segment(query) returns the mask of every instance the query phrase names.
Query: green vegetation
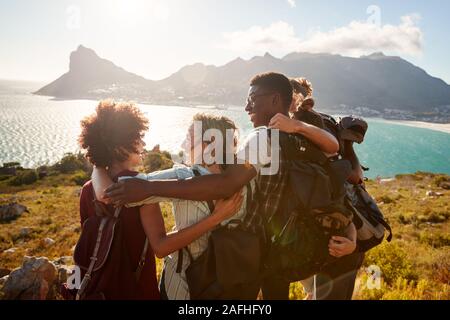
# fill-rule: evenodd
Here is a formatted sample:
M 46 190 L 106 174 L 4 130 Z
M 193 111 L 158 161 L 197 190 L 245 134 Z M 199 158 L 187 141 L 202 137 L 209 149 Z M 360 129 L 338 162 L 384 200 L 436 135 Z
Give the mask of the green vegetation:
M 385 243 L 367 253 L 364 266 L 359 272 L 354 299 L 450 299 L 450 235 L 449 231 L 450 203 L 450 191 L 444 185 L 450 180 L 449 176 L 423 173 L 418 174 L 397 176 L 395 180 L 379 183 L 372 181 L 367 181 L 367 188 L 376 199 L 385 215 L 393 227 L 394 239 L 392 243 Z M 90 170 L 81 155 L 68 155 L 56 165 L 38 169 L 34 171 L 38 179 L 31 184 L 12 185 L 11 180 L 17 176 L 0 179 L 0 205 L 15 201 L 28 207 L 29 211 L 13 222 L 0 224 L 0 268 L 12 269 L 20 266 L 24 256 L 46 256 L 50 259 L 56 259 L 62 256 L 71 256 L 80 232 L 78 200 L 80 187 L 89 178 Z M 169 154 L 153 151 L 148 153 L 143 165 L 148 169 L 165 168 L 172 166 Z M 371 289 L 367 287 L 368 276 L 364 269 L 372 265 L 378 266 L 383 271 L 380 289 Z M 164 203 L 162 209 L 167 229 L 171 229 L 174 223 L 170 204 Z M 300 299 L 304 297 L 303 289 L 300 283 L 292 283 L 290 295 L 291 299 Z M 53 245 L 47 247 L 42 240 L 48 237 L 56 241 Z M 30 170 L 18 169 L 17 177 Z M 158 274 L 161 272 L 162 262 L 158 260 Z M 428 191 L 434 191 L 437 196 L 427 196 Z M 9 248 L 15 248 L 14 252 L 4 253 Z
M 173 166 L 173 162 L 172 162 L 170 153 L 166 152 L 150 151 L 145 153 L 145 157 L 143 163 L 145 172 L 152 172 L 158 170 L 163 170 L 171 168 Z
M 14 176 L 8 180 L 10 185 L 13 186 L 29 185 L 32 184 L 38 180 L 38 176 L 35 170 L 22 170 L 15 176 Z

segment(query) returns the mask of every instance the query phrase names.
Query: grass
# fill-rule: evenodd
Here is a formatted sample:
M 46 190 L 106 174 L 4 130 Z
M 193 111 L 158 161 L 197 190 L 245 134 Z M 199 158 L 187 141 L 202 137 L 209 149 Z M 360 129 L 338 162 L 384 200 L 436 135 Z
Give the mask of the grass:
M 446 300 L 450 299 L 450 235 L 449 231 L 450 205 L 450 191 L 442 189 L 439 184 L 450 180 L 449 176 L 421 173 L 397 176 L 395 180 L 378 184 L 374 181 L 368 181 L 367 186 L 369 191 L 376 199 L 385 215 L 393 227 L 394 239 L 392 243 L 385 243 L 369 252 L 366 256 L 364 268 L 360 270 L 354 296 L 355 299 L 439 299 Z M 78 205 L 80 171 L 68 174 L 55 174 L 39 180 L 31 185 L 11 186 L 5 181 L 0 181 L 0 205 L 15 201 L 28 207 L 29 211 L 16 220 L 8 223 L 0 224 L 0 268 L 13 269 L 20 266 L 24 256 L 45 256 L 52 260 L 57 259 L 62 256 L 71 256 L 80 232 Z M 369 289 L 367 286 L 368 276 L 363 269 L 370 265 L 378 265 L 383 273 L 380 289 Z M 173 221 L 170 204 L 164 203 L 162 209 L 168 231 L 173 227 Z M 303 289 L 300 283 L 292 283 L 290 294 L 290 299 L 300 299 L 304 297 Z M 430 190 L 444 194 L 438 197 L 427 197 L 426 192 Z M 46 246 L 42 240 L 48 237 L 56 241 L 52 246 Z M 160 274 L 162 263 L 159 259 L 157 263 L 158 274 Z M 17 248 L 14 253 L 4 253 L 9 248 Z M 31 228 L 28 233 L 20 232 L 24 228 Z

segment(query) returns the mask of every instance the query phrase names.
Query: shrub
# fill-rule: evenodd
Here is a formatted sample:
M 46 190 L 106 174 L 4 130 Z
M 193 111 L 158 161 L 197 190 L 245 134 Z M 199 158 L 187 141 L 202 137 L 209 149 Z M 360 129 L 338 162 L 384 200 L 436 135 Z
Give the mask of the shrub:
M 366 254 L 365 264 L 366 266 L 375 265 L 381 269 L 383 280 L 388 284 L 392 284 L 398 278 L 402 278 L 408 280 L 417 280 L 417 275 L 410 260 L 409 260 L 407 252 L 396 243 L 390 243 L 384 242 L 383 244 L 373 249 Z
M 432 267 L 433 272 L 432 277 L 437 281 L 444 283 L 450 284 L 450 249 L 445 249 L 442 251 L 437 253 L 435 257 L 434 257 L 431 265 Z
M 143 163 L 146 172 L 153 172 L 155 171 L 168 169 L 172 167 L 173 166 L 173 162 L 170 157 L 170 153 L 164 153 L 152 151 L 146 153 Z
M 79 186 L 83 186 L 86 182 L 90 180 L 90 175 L 83 171 L 76 173 L 72 178 L 71 180 L 77 184 Z
M 379 203 L 380 202 L 383 202 L 385 204 L 389 204 L 395 202 L 395 199 L 393 199 L 389 196 L 387 195 L 383 195 L 385 196 L 382 196 L 377 199 Z
M 70 153 L 66 153 L 62 159 L 59 162 L 52 166 L 52 169 L 60 172 L 61 173 L 71 173 L 75 172 L 79 170 L 87 171 L 88 165 L 87 167 L 87 162 L 84 157 L 81 153 L 76 154 Z
M 23 170 L 25 171 L 21 171 L 14 177 L 9 181 L 9 184 L 13 186 L 29 185 L 32 184 L 38 180 L 38 176 L 34 170 Z
M 450 182 L 450 178 L 447 176 L 438 176 L 433 179 L 433 185 L 436 187 L 442 187 L 440 186 L 444 183 L 448 183 Z
M 419 242 L 426 244 L 433 247 L 434 248 L 439 248 L 443 247 L 450 246 L 450 235 L 446 234 L 439 233 L 437 234 L 433 233 L 429 233 L 424 231 L 420 233 L 419 238 Z
M 47 176 L 48 175 L 49 167 L 45 165 L 38 167 L 36 170 L 38 174 L 39 178 L 40 179 L 41 179 Z
M 0 175 L 0 181 L 4 181 L 9 179 L 13 176 L 9 175 Z
M 5 168 L 13 168 L 20 169 L 20 163 L 18 162 L 11 162 L 7 163 L 4 163 L 3 166 Z

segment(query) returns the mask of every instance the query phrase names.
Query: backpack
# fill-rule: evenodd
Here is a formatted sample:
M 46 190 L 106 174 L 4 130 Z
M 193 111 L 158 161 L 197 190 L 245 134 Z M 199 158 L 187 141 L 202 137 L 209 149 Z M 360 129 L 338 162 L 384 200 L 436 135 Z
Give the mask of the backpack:
M 119 218 L 122 208 L 116 208 L 113 215 L 106 209 L 105 205 L 96 200 L 94 195 L 94 201 L 96 214 L 90 217 L 83 223 L 81 235 L 76 245 L 74 253 L 74 261 L 84 274 L 80 287 L 76 293 L 76 300 L 130 300 L 135 299 L 141 272 L 145 263 L 146 254 L 148 249 L 148 238 L 143 245 L 143 249 L 138 266 L 132 266 L 128 257 L 124 234 L 123 221 Z M 125 259 L 120 258 L 125 255 Z
M 244 229 L 240 220 L 232 220 L 225 226 L 220 226 L 211 232 L 206 249 L 195 261 L 187 246 L 178 252 L 177 272 L 181 273 L 183 262 L 183 251 L 187 252 L 190 262 L 185 272 L 191 300 L 250 300 L 255 299 L 259 289 L 260 270 L 262 254 L 262 244 L 259 236 Z M 247 184 L 247 210 L 253 204 L 251 184 Z M 214 210 L 214 203 L 209 200 L 208 205 L 211 214 Z M 200 175 L 199 171 L 193 170 L 196 176 Z
M 393 236 L 391 227 L 386 221 L 381 211 L 377 205 L 375 200 L 371 197 L 364 187 L 363 185 L 352 185 L 348 184 L 348 194 L 351 201 L 354 214 L 354 218 L 353 221 L 357 230 L 357 244 L 360 252 L 366 252 L 382 243 L 386 232 L 390 233 L 386 239 L 390 243 Z
M 344 236 L 348 225 L 352 222 L 353 214 L 346 200 L 345 182 L 350 174 L 351 168 L 349 161 L 343 160 L 329 161 L 317 147 L 301 135 L 280 132 L 280 140 L 281 152 L 286 166 L 288 182 L 284 192 L 281 209 L 270 218 L 268 225 L 271 243 L 266 261 L 266 268 L 284 276 L 289 282 L 301 281 L 317 273 L 330 264 L 337 260 L 329 254 L 328 245 L 330 238 L 335 235 Z
M 353 222 L 357 230 L 357 244 L 359 252 L 366 252 L 382 243 L 386 232 L 390 235 L 385 239 L 390 243 L 393 236 L 391 227 L 385 219 L 383 214 L 377 205 L 375 201 L 366 190 L 363 184 L 355 185 L 348 183 L 346 185 L 348 201 L 353 212 Z M 358 143 L 362 143 L 368 127 L 364 120 L 352 117 L 345 117 L 339 122 L 329 115 L 324 114 L 320 114 L 328 131 L 334 135 L 338 139 L 340 147 L 340 154 L 343 155 L 343 140 L 349 139 Z M 362 167 L 364 171 L 368 171 L 368 168 Z

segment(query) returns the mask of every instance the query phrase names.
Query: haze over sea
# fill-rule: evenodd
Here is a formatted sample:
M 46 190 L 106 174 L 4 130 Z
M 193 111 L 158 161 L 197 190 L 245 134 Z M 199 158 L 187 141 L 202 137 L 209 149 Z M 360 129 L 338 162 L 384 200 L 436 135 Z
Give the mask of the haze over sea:
M 80 132 L 80 120 L 93 112 L 96 106 L 97 101 L 81 100 L 60 101 L 47 97 L 31 95 L 41 84 L 1 80 L 0 88 L 0 163 L 15 161 L 19 162 L 25 167 L 33 167 L 57 161 L 65 152 L 78 152 L 77 137 Z M 450 134 L 427 129 L 401 125 L 374 119 L 366 119 L 369 123 L 369 129 L 364 143 L 356 148 L 362 164 L 372 169 L 367 173 L 367 177 L 391 177 L 397 174 L 421 171 L 450 174 Z M 145 138 L 148 149 L 158 144 L 165 150 L 175 153 L 179 151 L 181 142 L 184 138 L 193 115 L 199 112 L 208 112 L 225 115 L 236 121 L 241 130 L 241 137 L 245 136 L 252 128 L 247 115 L 243 110 L 221 110 L 197 108 L 139 105 L 150 120 L 150 129 Z

